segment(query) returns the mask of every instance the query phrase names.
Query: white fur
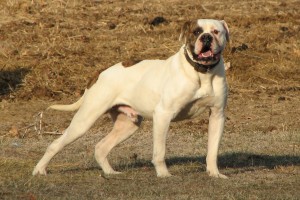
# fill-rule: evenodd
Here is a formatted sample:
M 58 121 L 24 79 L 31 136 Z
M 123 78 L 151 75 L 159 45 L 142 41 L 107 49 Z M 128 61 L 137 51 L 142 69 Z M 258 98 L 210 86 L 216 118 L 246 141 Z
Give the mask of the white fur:
M 130 119 L 123 112 L 127 112 L 131 115 L 136 114 L 148 118 L 153 119 L 153 163 L 157 172 L 157 176 L 162 177 L 170 176 L 165 163 L 165 147 L 167 134 L 170 122 L 173 121 L 196 117 L 207 108 L 211 110 L 209 119 L 207 165 L 207 171 L 210 176 L 225 178 L 225 176 L 219 173 L 217 165 L 217 155 L 220 142 L 224 127 L 224 109 L 226 104 L 227 94 L 227 89 L 223 59 L 222 58 L 218 65 L 207 73 L 203 74 L 196 71 L 186 60 L 184 54 L 184 46 L 177 53 L 166 60 L 145 60 L 133 66 L 126 68 L 119 63 L 109 68 L 105 71 L 101 73 L 97 81 L 83 96 L 79 101 L 71 105 L 59 105 L 51 106 L 50 108 L 61 110 L 74 110 L 79 108 L 71 123 L 62 136 L 53 142 L 48 148 L 45 154 L 36 166 L 32 175 L 41 174 L 46 174 L 46 168 L 52 157 L 60 151 L 65 146 L 83 135 L 92 125 L 99 116 L 109 111 L 115 123 L 113 130 L 102 140 L 96 145 L 95 156 L 97 161 L 105 173 L 110 174 L 116 173 L 108 162 L 107 155 L 114 146 L 125 140 L 137 130 L 140 124 Z M 198 24 L 205 23 L 205 31 L 211 30 L 212 26 L 216 26 L 223 31 L 219 38 L 222 42 L 220 48 L 224 48 L 225 44 L 224 35 L 225 32 L 221 22 L 216 20 L 198 20 Z M 120 109 L 121 113 L 110 109 L 117 105 L 126 105 L 130 109 L 124 108 Z

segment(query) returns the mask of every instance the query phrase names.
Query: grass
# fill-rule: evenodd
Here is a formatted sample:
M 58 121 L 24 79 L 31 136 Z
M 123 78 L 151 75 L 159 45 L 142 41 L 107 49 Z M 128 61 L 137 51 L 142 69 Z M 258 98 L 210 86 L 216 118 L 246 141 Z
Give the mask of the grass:
M 300 162 L 299 151 L 290 146 L 291 142 L 299 140 L 299 134 L 282 132 L 267 135 L 261 132 L 253 133 L 249 132 L 242 135 L 234 134 L 225 134 L 219 158 L 219 164 L 221 172 L 229 176 L 229 180 L 217 179 L 208 177 L 205 171 L 205 151 L 198 153 L 196 149 L 205 149 L 207 136 L 194 136 L 175 130 L 168 140 L 168 146 L 167 163 L 171 172 L 174 176 L 166 179 L 156 178 L 155 171 L 150 162 L 151 158 L 151 149 L 143 147 L 150 145 L 152 136 L 140 131 L 130 139 L 115 149 L 110 156 L 113 166 L 124 174 L 106 177 L 98 167 L 93 157 L 93 153 L 89 150 L 103 133 L 95 134 L 91 133 L 69 146 L 50 163 L 48 176 L 31 177 L 31 172 L 37 160 L 43 152 L 49 142 L 54 137 L 47 137 L 38 141 L 37 145 L 31 145 L 37 139 L 15 140 L 14 143 L 20 143 L 20 147 L 12 147 L 11 139 L 3 139 L 2 144 L 0 170 L 1 177 L 0 181 L 2 186 L 0 192 L 4 199 L 26 198 L 31 199 L 76 199 L 81 198 L 94 199 L 98 198 L 113 199 L 224 199 L 299 199 L 299 169 Z M 179 142 L 184 138 L 189 141 L 189 147 Z M 134 142 L 139 139 L 143 141 L 138 144 Z M 137 154 L 136 158 L 131 157 L 133 153 Z M 261 142 L 268 139 L 269 141 Z

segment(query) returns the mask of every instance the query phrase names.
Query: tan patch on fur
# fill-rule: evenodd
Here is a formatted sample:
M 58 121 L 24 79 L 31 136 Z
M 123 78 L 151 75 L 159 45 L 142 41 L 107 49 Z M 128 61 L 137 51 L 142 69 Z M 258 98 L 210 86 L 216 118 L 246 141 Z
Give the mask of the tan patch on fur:
M 192 20 L 194 21 L 189 21 L 185 22 L 181 30 L 180 40 L 184 41 L 185 42 L 187 46 L 192 47 L 194 46 L 195 42 L 197 39 L 199 35 L 194 35 L 194 31 L 198 28 L 199 28 L 199 25 L 198 25 L 196 20 Z
M 142 61 L 143 60 L 126 60 L 128 61 L 123 61 L 122 64 L 125 68 L 130 67 Z
M 197 25 L 197 21 L 195 21 L 190 24 L 188 32 L 186 37 L 187 37 L 186 41 L 186 45 L 190 47 L 189 48 L 190 50 L 194 50 L 196 41 L 197 41 L 199 36 L 202 33 L 195 35 L 194 33 L 195 31 L 199 29 L 199 30 L 201 29 L 203 31 L 201 27 L 199 27 L 198 23 Z
M 103 70 L 99 70 L 95 72 L 89 80 L 87 85 L 87 89 L 90 89 L 97 81 L 100 74 Z

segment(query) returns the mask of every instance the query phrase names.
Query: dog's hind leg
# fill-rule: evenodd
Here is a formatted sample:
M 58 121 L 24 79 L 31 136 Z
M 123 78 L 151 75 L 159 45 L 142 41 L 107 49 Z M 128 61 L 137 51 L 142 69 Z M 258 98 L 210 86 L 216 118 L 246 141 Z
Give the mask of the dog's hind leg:
M 138 121 L 134 122 L 125 114 L 117 111 L 118 110 L 112 110 L 110 113 L 114 122 L 114 125 L 112 131 L 96 145 L 95 150 L 95 158 L 105 174 L 116 174 L 120 172 L 115 171 L 110 165 L 108 161 L 107 156 L 112 149 L 117 145 L 123 141 L 127 139 L 138 129 L 140 125 L 142 120 L 141 117 L 138 117 Z
M 88 98 L 83 103 L 77 113 L 76 113 L 69 126 L 65 131 L 63 135 L 54 141 L 50 144 L 41 160 L 38 163 L 34 169 L 33 175 L 40 174 L 46 175 L 46 168 L 51 159 L 60 151 L 67 145 L 74 141 L 80 137 L 91 127 L 98 117 L 105 113 L 110 107 L 110 101 L 109 95 L 106 95 L 104 99 L 100 99 L 98 95 L 93 95 L 93 93 L 89 93 L 86 98 Z

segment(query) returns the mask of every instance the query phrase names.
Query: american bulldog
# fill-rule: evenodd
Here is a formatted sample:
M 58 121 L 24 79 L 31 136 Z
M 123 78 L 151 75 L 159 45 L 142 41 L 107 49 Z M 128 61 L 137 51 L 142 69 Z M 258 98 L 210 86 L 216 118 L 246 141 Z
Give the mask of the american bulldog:
M 132 61 L 119 63 L 100 73 L 92 80 L 81 98 L 75 103 L 68 105 L 54 105 L 49 107 L 58 110 L 71 111 L 78 110 L 64 134 L 50 144 L 45 153 L 34 169 L 33 175 L 40 174 L 46 175 L 46 168 L 51 159 L 66 146 L 83 135 L 102 114 L 109 113 L 112 117 L 114 126 L 111 132 L 95 146 L 95 157 L 105 174 L 115 174 L 119 173 L 112 168 L 107 159 L 107 155 L 116 145 L 130 137 L 140 126 L 143 118 L 153 119 L 153 162 L 158 177 L 167 177 L 171 175 L 168 170 L 165 162 L 166 142 L 168 129 L 171 121 L 175 121 L 193 118 L 199 116 L 206 108 L 210 108 L 208 135 L 208 144 L 206 161 L 208 174 L 214 177 L 227 178 L 220 173 L 217 166 L 217 155 L 225 121 L 224 111 L 227 98 L 227 87 L 222 53 L 229 38 L 229 31 L 226 22 L 212 19 L 200 19 L 193 21 L 189 21 L 184 24 L 181 31 L 180 39 L 184 44 L 177 53 L 166 60 L 146 60 L 138 62 Z

